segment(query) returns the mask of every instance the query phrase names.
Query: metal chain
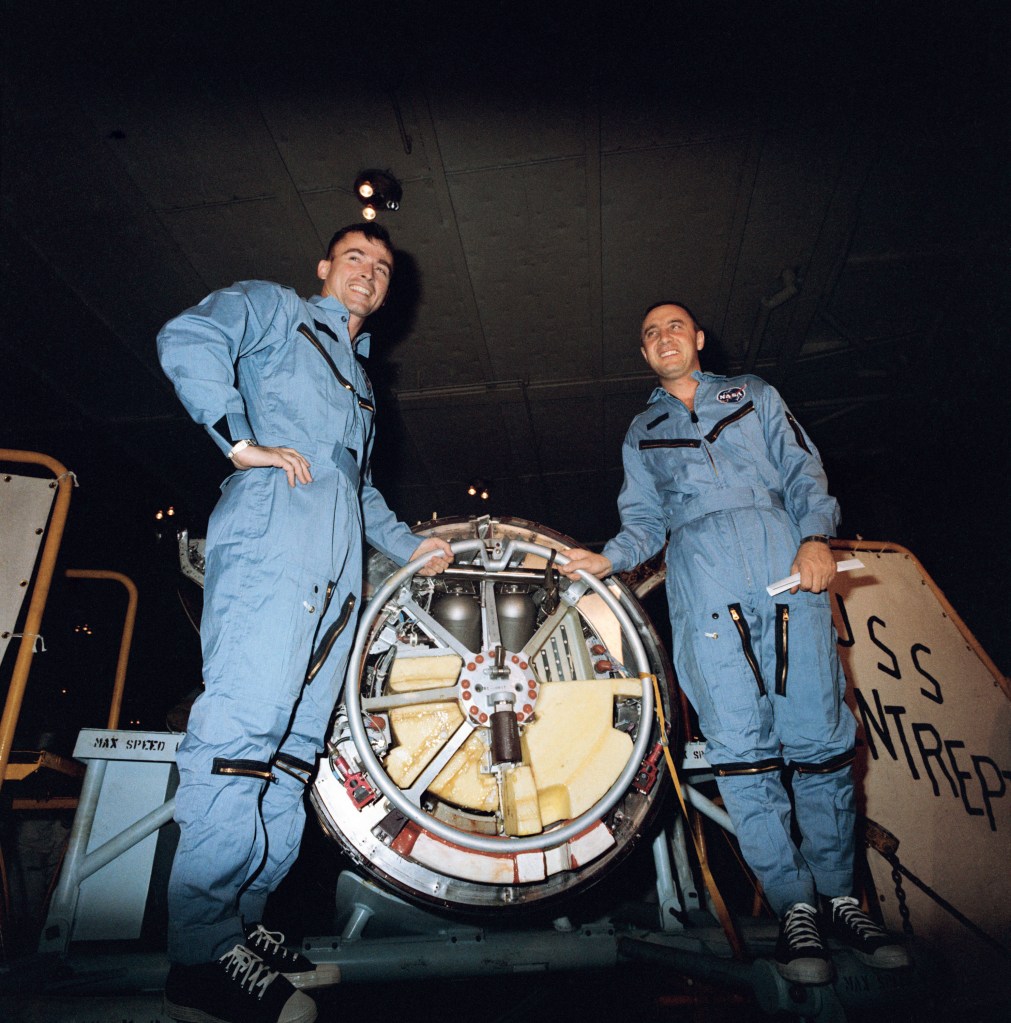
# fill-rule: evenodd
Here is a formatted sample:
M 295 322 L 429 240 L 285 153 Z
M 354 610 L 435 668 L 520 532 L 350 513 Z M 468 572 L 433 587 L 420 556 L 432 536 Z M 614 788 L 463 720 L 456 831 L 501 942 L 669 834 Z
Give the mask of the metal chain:
M 1011 961 L 1011 951 L 968 918 L 919 878 L 900 863 L 897 853 L 899 840 L 879 824 L 867 818 L 863 818 L 862 825 L 865 840 L 870 848 L 874 848 L 891 866 L 898 906 L 903 923 L 903 932 L 908 937 L 914 935 L 902 882 L 903 875 L 947 913 L 982 940 Z
M 903 886 L 899 861 L 896 852 L 882 854 L 891 867 L 891 876 L 894 884 L 899 913 L 902 920 L 902 929 L 905 936 L 911 938 L 914 934 L 905 892 Z
M 903 933 L 908 937 L 914 936 L 905 892 L 903 888 L 902 875 L 903 868 L 897 854 L 899 840 L 885 828 L 869 818 L 863 817 L 860 824 L 865 847 L 876 850 L 891 867 L 891 876 L 894 884 L 899 913 L 902 920 Z

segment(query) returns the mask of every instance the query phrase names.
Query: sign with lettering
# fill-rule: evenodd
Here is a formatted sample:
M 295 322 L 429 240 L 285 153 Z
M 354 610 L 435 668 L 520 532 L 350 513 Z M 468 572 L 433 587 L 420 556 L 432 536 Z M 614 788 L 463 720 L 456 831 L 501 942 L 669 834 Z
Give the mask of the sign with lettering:
M 1005 969 L 1011 950 L 1011 694 L 1008 684 L 913 555 L 897 545 L 833 542 L 833 550 L 858 556 L 866 568 L 838 576 L 831 595 L 839 648 L 848 681 L 847 699 L 859 722 L 856 775 L 860 813 L 868 819 L 868 863 L 888 927 L 902 933 L 904 905 L 913 931 L 970 970 Z
M 83 729 L 79 734 L 74 750 L 74 757 L 83 760 L 93 759 L 146 761 L 155 762 L 173 762 L 184 733 L 166 732 L 147 732 L 99 729 Z

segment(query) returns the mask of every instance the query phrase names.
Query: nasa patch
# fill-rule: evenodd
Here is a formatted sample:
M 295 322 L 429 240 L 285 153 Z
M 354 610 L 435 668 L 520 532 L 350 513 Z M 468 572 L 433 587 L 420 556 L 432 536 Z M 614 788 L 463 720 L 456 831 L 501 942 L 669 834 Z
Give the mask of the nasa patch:
M 735 386 L 723 390 L 717 394 L 717 400 L 722 403 L 729 404 L 735 404 L 741 402 L 745 396 L 745 388 L 741 386 Z

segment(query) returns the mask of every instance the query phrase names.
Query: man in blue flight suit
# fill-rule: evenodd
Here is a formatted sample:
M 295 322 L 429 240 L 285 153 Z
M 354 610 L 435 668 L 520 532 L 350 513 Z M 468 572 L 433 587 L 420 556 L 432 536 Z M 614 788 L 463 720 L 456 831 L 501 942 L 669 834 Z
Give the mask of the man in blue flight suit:
M 164 326 L 157 339 L 161 363 L 189 414 L 204 427 L 233 467 L 208 525 L 202 639 L 205 690 L 193 706 L 177 759 L 180 777 L 175 810 L 181 833 L 169 886 L 169 975 L 166 982 L 166 1012 L 175 1019 L 229 1023 L 308 1023 L 316 1018 L 316 1004 L 300 990 L 337 982 L 335 967 L 315 964 L 284 946 L 284 936 L 261 926 L 265 901 L 295 861 L 304 825 L 303 797 L 343 680 L 362 589 L 363 538 L 399 564 L 429 554 L 423 575 L 443 571 L 453 558 L 448 544 L 434 537 L 421 541 L 395 517 L 369 479 L 374 409 L 371 388 L 358 359 L 368 356 L 370 337 L 361 331 L 365 319 L 384 303 L 394 268 L 389 234 L 378 225 L 363 222 L 336 232 L 317 268 L 322 293 L 304 301 L 290 289 L 263 281 L 242 282 L 212 294 Z
M 662 302 L 647 310 L 641 330 L 642 355 L 660 380 L 646 410 L 633 420 L 623 444 L 624 483 L 618 500 L 622 529 L 598 554 L 572 549 L 564 573 L 573 579 L 580 569 L 600 578 L 631 569 L 656 553 L 668 538 L 666 577 L 674 660 L 680 682 L 699 717 L 710 762 L 745 857 L 781 922 L 775 962 L 785 978 L 799 983 L 825 983 L 833 973 L 820 924 L 875 967 L 908 965 L 908 954 L 860 909 L 852 891 L 855 810 L 852 772 L 856 721 L 843 701 L 845 682 L 836 652 L 827 588 L 837 571 L 829 545 L 840 517 L 816 450 L 775 389 L 751 374 L 730 378 L 700 371 L 704 334 L 682 303 Z M 791 804 L 780 774 L 787 763 L 793 768 L 794 813 L 803 839 L 799 849 L 791 837 Z M 799 586 L 772 599 L 765 588 L 769 583 L 799 572 Z

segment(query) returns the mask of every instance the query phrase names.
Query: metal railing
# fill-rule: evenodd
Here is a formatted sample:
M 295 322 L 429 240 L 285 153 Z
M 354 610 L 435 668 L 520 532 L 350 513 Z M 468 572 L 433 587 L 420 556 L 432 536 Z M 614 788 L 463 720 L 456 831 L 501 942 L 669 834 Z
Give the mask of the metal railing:
M 57 491 L 41 554 L 18 651 L 0 724 L 0 787 L 4 780 L 35 650 L 35 637 L 39 634 L 67 518 L 73 482 L 72 474 L 58 461 L 46 455 L 34 452 L 0 448 L 0 462 L 32 464 L 48 468 L 55 478 L 51 484 Z

